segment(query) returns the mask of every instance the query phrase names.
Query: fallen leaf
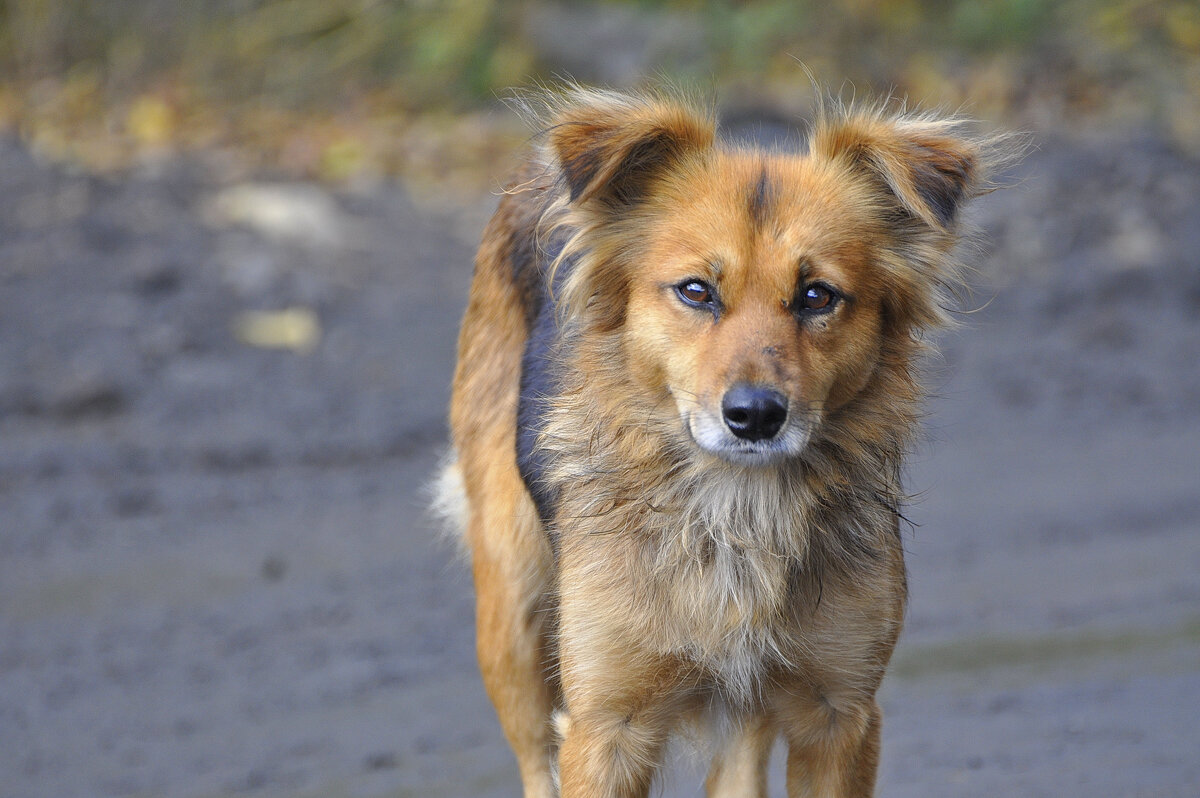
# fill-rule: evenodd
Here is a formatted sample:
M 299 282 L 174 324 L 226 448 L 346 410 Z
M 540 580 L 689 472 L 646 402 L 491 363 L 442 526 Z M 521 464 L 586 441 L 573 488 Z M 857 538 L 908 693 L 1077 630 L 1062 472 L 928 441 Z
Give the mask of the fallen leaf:
M 310 353 L 319 341 L 321 334 L 320 322 L 315 312 L 308 308 L 297 307 L 276 311 L 245 311 L 234 320 L 233 329 L 235 337 L 244 344 L 261 348 L 290 350 L 302 354 Z

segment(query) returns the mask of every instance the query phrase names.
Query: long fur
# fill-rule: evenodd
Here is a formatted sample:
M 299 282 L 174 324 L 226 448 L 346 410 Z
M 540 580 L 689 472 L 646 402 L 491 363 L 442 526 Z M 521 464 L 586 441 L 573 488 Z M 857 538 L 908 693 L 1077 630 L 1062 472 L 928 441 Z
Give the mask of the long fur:
M 838 795 L 867 794 L 873 781 L 880 718 L 873 697 L 900 628 L 906 589 L 899 529 L 902 462 L 916 435 L 922 392 L 917 368 L 929 331 L 949 323 L 949 297 L 962 283 L 953 249 L 963 236 L 960 207 L 991 187 L 991 175 L 1015 151 L 1011 140 L 976 136 L 962 119 L 829 102 L 820 109 L 805 156 L 737 149 L 718 142 L 712 114 L 666 94 L 628 95 L 572 87 L 527 103 L 540 106 L 543 144 L 518 175 L 484 238 L 462 340 L 452 416 L 458 459 L 444 480 L 448 495 L 462 487 L 468 509 L 459 517 L 475 562 L 481 614 L 506 620 L 500 632 L 480 624 L 480 665 L 520 762 L 528 796 L 552 790 L 537 751 L 554 749 L 547 706 L 565 702 L 562 795 L 642 795 L 668 735 L 693 701 L 716 702 L 756 729 L 766 722 L 790 740 L 797 770 L 788 794 L 827 779 Z M 741 460 L 697 439 L 690 419 L 709 413 L 726 374 L 754 374 L 790 393 L 788 438 L 757 461 Z M 658 261 L 667 244 L 717 275 L 750 280 L 737 320 L 760 347 L 727 333 L 705 353 L 697 342 L 721 326 L 716 303 L 711 325 L 671 304 L 668 265 Z M 830 317 L 782 316 L 765 287 L 832 273 L 859 292 Z M 533 652 L 551 661 L 545 694 L 525 707 L 519 697 L 542 682 L 510 665 Z M 806 241 L 838 268 L 772 254 L 787 240 Z M 709 785 L 725 785 L 730 771 L 717 764 Z M 705 261 L 717 250 L 733 252 L 727 264 Z M 761 278 L 746 271 L 751 258 L 763 257 Z M 551 624 L 523 621 L 532 606 Z M 704 207 L 691 207 L 695 195 L 713 196 Z M 704 373 L 677 366 L 690 357 Z

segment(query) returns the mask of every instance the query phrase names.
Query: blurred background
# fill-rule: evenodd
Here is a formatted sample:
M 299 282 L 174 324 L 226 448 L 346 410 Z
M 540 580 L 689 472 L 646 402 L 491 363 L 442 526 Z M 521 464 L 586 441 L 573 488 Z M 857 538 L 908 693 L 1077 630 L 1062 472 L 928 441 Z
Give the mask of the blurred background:
M 909 473 L 912 612 L 881 698 L 886 716 L 880 795 L 1194 797 L 1200 780 L 1200 457 L 1200 6 L 1193 0 L 743 0 L 552 2 L 546 0 L 0 0 L 0 796 L 518 796 L 517 773 L 475 670 L 469 571 L 425 511 L 428 483 L 446 446 L 445 405 L 474 249 L 499 187 L 533 134 L 503 102 L 511 91 L 564 78 L 625 88 L 664 80 L 714 101 L 729 132 L 796 147 L 815 102 L 813 83 L 842 98 L 891 96 L 1029 134 L 1032 151 L 970 215 L 984 235 L 962 254 L 976 270 L 959 329 L 940 336 L 926 436 Z M 665 796 L 700 795 L 703 767 L 681 754 Z
M 19 134 L 40 154 L 110 171 L 159 151 L 233 150 L 257 165 L 331 180 L 378 174 L 414 176 L 477 190 L 478 172 L 506 144 L 494 135 L 514 122 L 486 114 L 508 89 L 567 75 L 584 82 L 626 86 L 663 77 L 742 106 L 804 111 L 812 89 L 797 65 L 802 63 L 833 92 L 889 93 L 939 107 L 965 108 L 983 118 L 1026 128 L 1154 126 L 1191 151 L 1200 145 L 1200 10 L 1192 0 L 978 0 L 836 0 L 827 3 L 802 0 L 632 0 L 628 2 L 285 0 L 123 0 L 6 0 L 0 7 L 0 125 Z

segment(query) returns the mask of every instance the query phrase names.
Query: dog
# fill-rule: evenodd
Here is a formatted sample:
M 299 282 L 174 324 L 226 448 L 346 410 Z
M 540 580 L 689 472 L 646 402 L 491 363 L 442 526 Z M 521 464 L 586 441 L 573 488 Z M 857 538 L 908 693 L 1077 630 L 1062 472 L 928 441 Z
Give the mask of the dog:
M 786 741 L 788 796 L 868 796 L 874 792 L 882 715 L 875 697 L 903 623 L 907 590 L 901 531 L 903 457 L 914 440 L 922 396 L 918 368 L 928 331 L 950 322 L 947 298 L 962 281 L 953 250 L 962 235 L 962 205 L 986 190 L 1005 148 L 954 118 L 826 102 L 810 131 L 806 151 L 767 150 L 719 140 L 713 114 L 671 93 L 626 94 L 571 86 L 543 98 L 541 142 L 513 179 L 483 235 L 462 328 L 450 412 L 453 456 L 442 477 L 444 507 L 454 506 L 470 556 L 477 599 L 477 648 L 482 677 L 518 763 L 526 798 L 646 797 L 673 733 L 707 718 L 720 732 L 706 786 L 708 796 L 766 796 L 766 763 L 777 738 Z

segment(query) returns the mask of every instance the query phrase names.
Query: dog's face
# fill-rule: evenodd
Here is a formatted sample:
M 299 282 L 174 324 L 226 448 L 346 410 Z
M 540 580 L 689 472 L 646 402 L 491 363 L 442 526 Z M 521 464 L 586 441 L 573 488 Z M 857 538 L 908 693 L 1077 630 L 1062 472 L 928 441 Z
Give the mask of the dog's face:
M 881 333 L 880 281 L 872 271 L 874 223 L 855 199 L 854 186 L 839 185 L 837 173 L 807 159 L 717 153 L 661 184 L 643 212 L 654 220 L 644 225 L 640 267 L 630 273 L 624 329 L 628 362 L 639 382 L 672 398 L 684 433 L 702 450 L 733 462 L 755 465 L 799 455 L 827 413 L 838 410 L 862 388 L 873 370 Z
M 681 435 L 704 452 L 741 465 L 765 465 L 798 456 L 870 382 L 880 367 L 896 367 L 886 345 L 940 321 L 939 271 L 956 237 L 952 225 L 959 205 L 978 189 L 977 142 L 957 136 L 954 124 L 870 113 L 820 123 L 805 154 L 768 153 L 715 146 L 712 122 L 673 105 L 598 103 L 554 127 L 550 138 L 569 191 L 568 214 L 583 256 L 563 295 L 567 309 L 594 322 L 594 328 L 620 332 L 618 360 L 658 411 L 673 413 Z

